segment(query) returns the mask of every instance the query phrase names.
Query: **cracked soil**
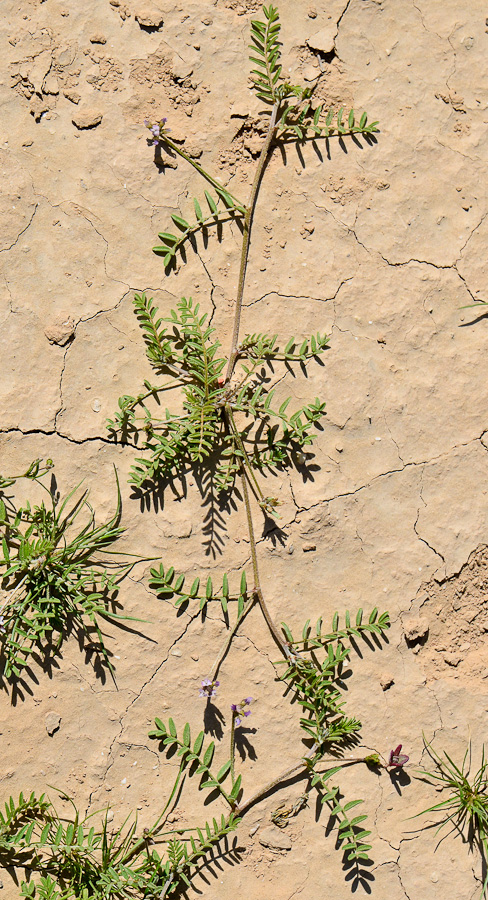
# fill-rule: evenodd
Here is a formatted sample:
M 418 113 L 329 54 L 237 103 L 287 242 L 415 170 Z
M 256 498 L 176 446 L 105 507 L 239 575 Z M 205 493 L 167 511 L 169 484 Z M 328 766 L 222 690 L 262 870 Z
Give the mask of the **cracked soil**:
M 392 621 L 388 643 L 353 659 L 346 710 L 362 719 L 362 745 L 384 755 L 401 741 L 412 765 L 397 778 L 346 768 L 341 781 L 347 795 L 366 799 L 374 862 L 358 892 L 392 900 L 475 899 L 481 890 L 481 861 L 455 833 L 442 842 L 411 817 L 440 798 L 412 772 L 423 760 L 422 734 L 461 761 L 468 738 L 478 759 L 486 732 L 488 703 L 487 594 L 488 580 L 488 357 L 485 313 L 464 306 L 487 299 L 488 155 L 487 4 L 455 0 L 280 0 L 284 65 L 291 78 L 315 84 L 320 101 L 365 110 L 381 124 L 377 143 L 311 144 L 274 151 L 261 188 L 252 236 L 242 332 L 328 333 L 332 339 L 322 362 L 276 382 L 299 405 L 319 395 L 328 405 L 308 479 L 299 470 L 269 478 L 269 493 L 281 500 L 279 528 L 258 529 L 264 593 L 276 623 L 285 619 L 293 630 L 346 609 L 389 609 Z M 187 254 L 187 264 L 168 276 L 151 249 L 175 212 L 185 216 L 201 186 L 195 172 L 183 164 L 156 167 L 142 122 L 166 116 L 174 138 L 234 190 L 247 196 L 262 138 L 260 107 L 248 88 L 247 48 L 250 19 L 261 7 L 252 0 L 84 0 L 2 0 L 0 170 L 2 174 L 0 256 L 1 379 L 0 472 L 20 471 L 35 457 L 52 457 L 63 494 L 84 478 L 99 521 L 109 518 L 116 501 L 114 464 L 123 487 L 123 550 L 160 559 L 189 575 L 240 571 L 250 560 L 242 502 L 226 513 L 208 502 L 194 479 L 146 507 L 133 498 L 126 479 L 138 449 L 113 444 L 104 425 L 123 393 L 136 393 L 150 371 L 132 306 L 133 292 L 145 290 L 165 312 L 182 296 L 192 296 L 210 314 L 225 348 L 229 343 L 238 267 L 238 234 L 230 230 Z M 218 615 L 177 614 L 147 587 L 148 566 L 138 565 L 119 593 L 125 613 L 145 621 L 131 630 L 106 627 L 118 685 L 100 679 L 75 642 L 68 641 L 50 676 L 35 670 L 16 700 L 0 695 L 1 796 L 62 788 L 87 812 L 111 805 L 117 822 L 136 809 L 141 827 L 151 824 L 162 804 L 176 765 L 146 737 L 156 715 L 201 727 L 203 711 L 198 689 L 222 643 L 224 626 Z M 313 802 L 289 821 L 283 848 L 259 842 L 278 803 L 297 800 L 304 787 L 298 779 L 251 810 L 238 830 L 239 859 L 217 860 L 195 880 L 195 892 L 206 897 L 281 900 L 350 897 L 352 882 Z M 256 698 L 240 765 L 249 794 L 302 756 L 297 714 L 276 678 L 278 652 L 255 608 L 242 627 L 220 671 L 219 705 L 225 716 L 237 693 Z M 203 799 L 189 783 L 173 820 L 184 824 L 204 814 Z M 333 39 L 333 52 L 313 52 L 313 36 L 325 28 Z M 2 875 L 2 900 L 17 898 L 20 890 L 6 870 Z M 45 727 L 49 712 L 62 718 L 53 735 Z M 408 641 L 405 634 L 420 621 L 421 640 Z

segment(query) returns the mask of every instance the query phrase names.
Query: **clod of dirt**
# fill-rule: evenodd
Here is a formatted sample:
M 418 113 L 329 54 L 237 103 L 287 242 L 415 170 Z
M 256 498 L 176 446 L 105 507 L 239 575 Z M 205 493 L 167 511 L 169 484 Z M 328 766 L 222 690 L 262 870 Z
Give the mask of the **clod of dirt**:
M 135 5 L 134 14 L 136 20 L 141 27 L 159 29 L 163 24 L 163 13 L 153 3 L 147 2 L 140 2 L 142 3 Z
M 30 107 L 30 113 L 34 118 L 36 122 L 39 122 L 44 114 L 48 112 L 50 108 L 49 103 L 50 102 L 46 102 L 45 98 L 42 98 L 36 95 L 32 100 Z
M 106 42 L 106 38 L 102 33 L 98 32 L 97 32 L 90 37 L 90 43 L 95 44 L 105 44 Z
M 61 346 L 65 346 L 73 337 L 75 333 L 75 322 L 70 317 L 66 320 L 49 324 L 45 329 L 44 333 L 47 339 L 51 344 L 55 344 Z
M 325 27 L 311 37 L 307 39 L 306 43 L 310 49 L 318 51 L 325 54 L 331 53 L 335 48 L 335 39 L 336 25 L 330 25 Z
M 291 839 L 275 826 L 269 826 L 262 831 L 259 837 L 259 844 L 272 850 L 283 850 L 288 851 L 292 849 L 292 843 Z
M 408 614 L 403 617 L 403 626 L 405 638 L 408 645 L 420 642 L 424 642 L 427 638 L 429 630 L 429 623 L 426 617 L 413 614 Z
M 63 92 L 65 97 L 71 102 L 77 105 L 80 101 L 81 100 L 81 96 L 78 92 L 71 90 L 66 90 Z
M 60 727 L 61 721 L 61 716 L 54 712 L 48 712 L 45 717 L 45 726 L 48 733 L 51 737 Z
M 393 676 L 389 673 L 383 673 L 380 678 L 380 685 L 383 691 L 387 690 L 394 685 L 395 681 Z
M 463 657 L 461 653 L 452 651 L 449 651 L 444 654 L 444 660 L 446 664 L 452 667 L 457 667 L 460 663 Z
M 46 77 L 43 84 L 43 93 L 47 95 L 55 95 L 59 94 L 59 84 L 58 79 L 54 73 L 49 73 Z
M 93 109 L 86 109 L 78 111 L 72 118 L 73 124 L 80 130 L 93 128 L 100 124 L 104 115 Z
M 173 60 L 172 67 L 172 72 L 174 77 L 177 82 L 182 82 L 186 78 L 190 76 L 193 72 L 193 68 L 190 63 L 175 55 Z

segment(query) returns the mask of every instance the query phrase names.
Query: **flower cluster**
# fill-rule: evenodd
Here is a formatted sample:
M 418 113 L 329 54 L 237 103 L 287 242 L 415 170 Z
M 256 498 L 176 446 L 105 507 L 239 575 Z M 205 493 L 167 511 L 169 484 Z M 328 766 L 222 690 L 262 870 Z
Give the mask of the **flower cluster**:
M 199 696 L 208 699 L 212 698 L 216 696 L 216 689 L 220 683 L 218 680 L 211 681 L 209 678 L 202 680 L 201 685 L 199 692 Z
M 254 698 L 248 697 L 243 700 L 239 703 L 235 704 L 231 704 L 231 709 L 233 714 L 235 727 L 241 725 L 242 717 L 247 717 L 251 714 L 251 710 L 244 708 L 250 705 L 253 699 Z
M 148 138 L 149 145 L 157 146 L 160 144 L 162 136 L 170 129 L 165 129 L 165 125 L 168 119 L 164 117 L 156 123 L 153 124 L 148 121 L 150 120 L 144 120 L 144 124 L 149 130 L 151 134 L 151 138 Z

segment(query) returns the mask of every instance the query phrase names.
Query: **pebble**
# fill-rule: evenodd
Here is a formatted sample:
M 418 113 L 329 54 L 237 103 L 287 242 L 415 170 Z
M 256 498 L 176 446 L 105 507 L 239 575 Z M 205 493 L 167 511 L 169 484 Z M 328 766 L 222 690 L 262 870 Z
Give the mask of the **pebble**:
M 72 339 L 75 333 L 75 321 L 69 317 L 63 321 L 54 322 L 46 326 L 44 333 L 49 343 L 64 346 Z
M 404 634 L 407 642 L 412 642 L 420 640 L 427 637 L 429 630 L 429 624 L 426 617 L 425 617 L 412 614 L 404 616 L 403 623 Z
M 380 684 L 383 691 L 388 690 L 395 683 L 394 678 L 390 673 L 383 673 L 380 678 Z
M 335 38 L 336 26 L 328 25 L 306 40 L 306 44 L 313 50 L 317 50 L 325 54 L 330 53 L 335 49 Z
M 45 717 L 45 726 L 48 733 L 51 737 L 60 727 L 61 719 L 60 715 L 54 712 L 48 712 Z
M 162 12 L 152 3 L 143 2 L 136 7 L 135 18 L 140 26 L 154 28 L 160 28 L 163 24 L 164 21 Z
M 103 118 L 103 114 L 93 109 L 81 109 L 75 113 L 72 119 L 73 124 L 80 130 L 93 128 L 100 124 Z

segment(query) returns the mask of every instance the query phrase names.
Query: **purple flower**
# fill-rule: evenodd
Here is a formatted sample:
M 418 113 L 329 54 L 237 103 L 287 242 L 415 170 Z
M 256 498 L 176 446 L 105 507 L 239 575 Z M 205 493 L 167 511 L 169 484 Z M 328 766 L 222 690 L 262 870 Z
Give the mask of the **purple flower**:
M 162 143 L 164 135 L 171 129 L 164 128 L 168 118 L 164 117 L 155 123 L 151 123 L 148 119 L 144 119 L 144 124 L 150 133 L 150 137 L 148 137 L 148 144 L 151 146 L 158 146 Z
M 244 708 L 249 705 L 253 702 L 253 697 L 248 697 L 243 700 L 237 704 L 231 704 L 231 709 L 233 713 L 234 717 L 234 723 L 236 727 L 240 726 L 242 721 L 242 717 L 247 717 L 252 714 L 250 710 Z
M 199 696 L 208 699 L 212 698 L 216 696 L 216 689 L 220 683 L 218 680 L 213 680 L 207 679 L 202 680 L 201 685 L 199 692 Z
M 390 751 L 388 763 L 388 767 L 402 768 L 409 760 L 409 756 L 401 753 L 402 745 L 403 744 L 399 744 L 395 749 Z

